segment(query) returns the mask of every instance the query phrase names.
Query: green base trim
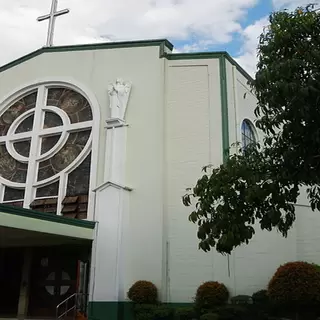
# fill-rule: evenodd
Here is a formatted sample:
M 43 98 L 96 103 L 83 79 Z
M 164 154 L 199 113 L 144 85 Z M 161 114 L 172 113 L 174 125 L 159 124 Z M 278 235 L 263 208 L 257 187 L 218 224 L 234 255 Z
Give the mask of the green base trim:
M 133 304 L 130 302 L 110 302 L 103 301 L 99 302 L 89 302 L 88 311 L 88 319 L 91 320 L 134 320 L 133 308 Z M 189 307 L 193 305 L 193 303 L 182 303 L 177 302 L 175 303 L 164 303 L 168 306 L 174 308 Z
M 131 302 L 89 302 L 88 313 L 88 319 L 91 320 L 134 320 L 133 311 L 133 306 Z

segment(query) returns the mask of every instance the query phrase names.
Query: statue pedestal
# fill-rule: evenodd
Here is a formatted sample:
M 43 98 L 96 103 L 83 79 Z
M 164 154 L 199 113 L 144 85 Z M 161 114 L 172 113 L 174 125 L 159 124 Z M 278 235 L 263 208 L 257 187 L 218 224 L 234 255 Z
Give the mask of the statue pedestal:
M 108 181 L 122 185 L 124 184 L 125 174 L 126 148 L 127 125 L 124 121 L 119 119 L 112 118 L 107 120 L 106 131 L 105 164 L 104 181 Z
M 125 186 L 126 162 L 127 125 L 124 120 L 129 97 L 131 90 L 131 83 L 126 83 L 121 79 L 117 79 L 116 83 L 110 85 L 108 89 L 111 118 L 106 120 L 106 134 L 104 179 L 104 183 L 95 190 L 96 194 L 95 209 L 95 220 L 98 221 L 98 226 L 95 240 L 93 246 L 91 275 L 92 281 L 91 291 L 92 295 L 91 300 L 96 302 L 100 301 L 109 302 L 123 301 L 126 299 L 125 284 L 125 258 L 128 254 L 130 238 L 129 217 L 129 208 L 130 193 L 131 189 Z

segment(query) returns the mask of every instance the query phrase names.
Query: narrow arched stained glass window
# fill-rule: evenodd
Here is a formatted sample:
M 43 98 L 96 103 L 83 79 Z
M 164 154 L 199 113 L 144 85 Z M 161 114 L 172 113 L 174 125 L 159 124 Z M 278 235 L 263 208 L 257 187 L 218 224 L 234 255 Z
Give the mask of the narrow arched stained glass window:
M 244 150 L 248 145 L 256 143 L 256 136 L 254 126 L 250 120 L 246 119 L 244 120 L 243 120 L 241 128 L 242 147 Z

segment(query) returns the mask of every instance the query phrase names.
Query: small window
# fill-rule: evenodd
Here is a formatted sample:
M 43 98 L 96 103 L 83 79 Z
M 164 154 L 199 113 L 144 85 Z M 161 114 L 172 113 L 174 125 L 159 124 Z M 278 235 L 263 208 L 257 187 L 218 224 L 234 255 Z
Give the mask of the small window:
M 256 143 L 256 138 L 254 126 L 249 120 L 245 119 L 242 123 L 241 129 L 242 141 L 242 146 L 244 150 L 249 144 Z

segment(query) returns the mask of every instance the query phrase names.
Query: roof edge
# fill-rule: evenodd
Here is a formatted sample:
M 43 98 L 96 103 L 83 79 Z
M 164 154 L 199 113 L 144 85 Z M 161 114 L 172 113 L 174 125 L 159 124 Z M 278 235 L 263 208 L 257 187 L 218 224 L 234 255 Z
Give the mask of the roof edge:
M 17 207 L 0 204 L 0 213 L 4 213 L 22 216 L 24 217 L 36 219 L 41 220 L 63 224 L 90 229 L 94 229 L 96 224 L 94 221 L 80 220 L 65 217 L 52 214 L 34 211 L 34 210 Z
M 167 48 L 171 51 L 173 50 L 174 46 L 168 39 L 152 39 L 150 40 L 144 40 L 126 41 L 85 44 L 70 45 L 47 47 L 43 47 L 8 63 L 0 67 L 0 73 L 29 60 L 43 53 L 76 51 L 97 50 L 106 49 L 129 48 L 140 47 L 159 46 L 159 57 L 171 60 L 203 59 L 208 59 L 219 58 L 223 55 L 232 65 L 236 66 L 237 70 L 252 83 L 254 80 L 235 60 L 227 51 L 204 52 L 184 53 L 169 53 L 164 49 Z
M 247 78 L 247 80 L 251 83 L 255 82 L 254 81 L 253 77 L 246 71 L 245 71 L 237 61 L 226 52 L 225 57 L 231 64 L 235 66 L 240 73 Z
M 80 51 L 93 50 L 110 49 L 125 48 L 144 47 L 155 46 L 159 46 L 159 55 L 162 56 L 165 46 L 171 51 L 174 47 L 172 43 L 166 39 L 153 39 L 151 40 L 122 41 L 116 42 L 106 42 L 102 43 L 84 44 L 70 45 L 47 47 L 43 47 L 32 52 L 8 63 L 0 67 L 0 73 L 20 64 L 33 58 L 39 55 L 44 53 L 57 52 Z
M 226 59 L 233 65 L 234 65 L 241 74 L 246 77 L 248 81 L 252 83 L 255 80 L 237 63 L 233 57 L 231 57 L 229 53 L 225 51 L 214 51 L 212 52 L 205 52 L 183 53 L 167 53 L 162 56 L 166 58 L 166 59 L 171 60 L 182 60 L 203 59 L 212 59 L 224 57 Z

